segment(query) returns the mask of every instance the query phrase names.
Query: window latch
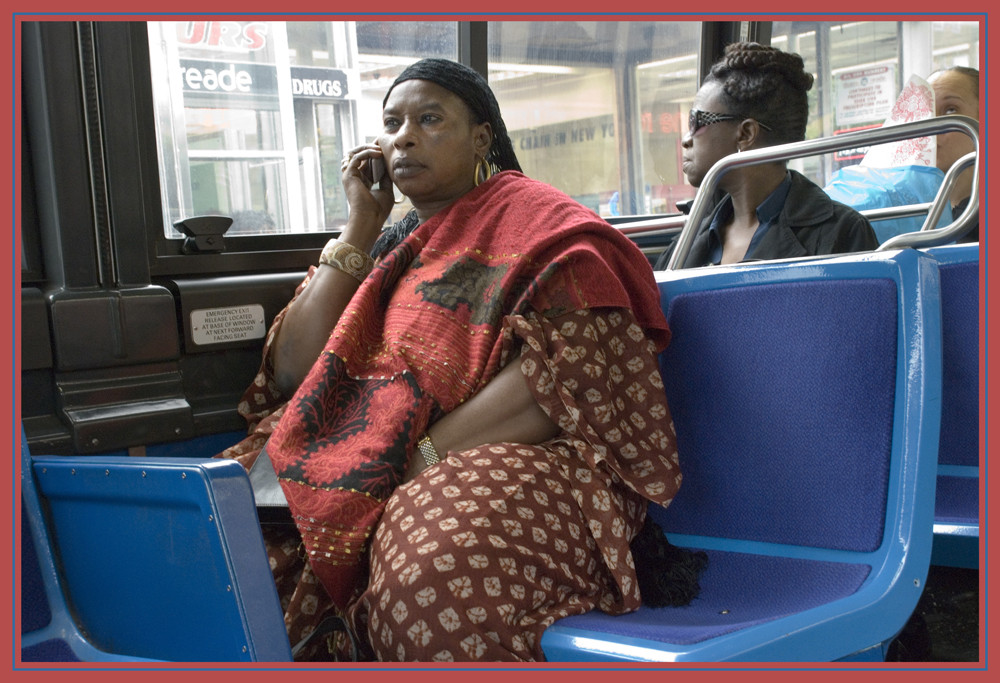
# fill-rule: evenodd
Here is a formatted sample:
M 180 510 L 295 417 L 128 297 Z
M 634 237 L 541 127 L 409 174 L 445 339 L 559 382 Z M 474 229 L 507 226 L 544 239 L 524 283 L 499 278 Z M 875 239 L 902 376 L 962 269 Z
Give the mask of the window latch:
M 216 253 L 225 251 L 224 234 L 234 222 L 230 216 L 216 215 L 203 215 L 185 218 L 174 222 L 173 226 L 186 236 L 182 248 L 183 253 L 187 254 L 206 253 Z

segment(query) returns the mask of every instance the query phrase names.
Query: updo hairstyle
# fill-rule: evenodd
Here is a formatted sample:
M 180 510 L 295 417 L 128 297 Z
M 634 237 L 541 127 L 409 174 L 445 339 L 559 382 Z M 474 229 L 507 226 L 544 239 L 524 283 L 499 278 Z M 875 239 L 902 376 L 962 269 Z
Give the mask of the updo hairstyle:
M 727 46 L 723 57 L 713 65 L 706 81 L 714 81 L 720 84 L 724 101 L 732 113 L 752 118 L 772 129 L 762 131 L 765 141 L 771 145 L 804 140 L 809 113 L 808 93 L 814 82 L 814 76 L 804 68 L 803 59 L 797 54 L 789 53 L 753 42 L 738 42 Z

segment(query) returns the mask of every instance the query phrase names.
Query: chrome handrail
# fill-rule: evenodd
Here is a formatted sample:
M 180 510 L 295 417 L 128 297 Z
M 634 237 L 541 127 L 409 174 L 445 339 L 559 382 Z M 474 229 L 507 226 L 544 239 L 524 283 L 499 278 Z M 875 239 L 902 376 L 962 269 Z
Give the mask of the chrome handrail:
M 975 146 L 974 157 L 978 159 L 979 149 L 978 122 L 968 117 L 956 115 L 948 115 L 919 121 L 909 122 L 834 136 L 772 146 L 729 155 L 716 162 L 707 173 L 698 190 L 688 218 L 679 236 L 667 266 L 667 270 L 673 270 L 686 259 L 698 227 L 711 208 L 709 204 L 722 175 L 734 168 L 799 158 L 864 146 L 870 146 L 953 131 L 964 132 L 972 138 Z M 952 241 L 971 220 L 978 210 L 978 189 L 979 171 L 976 163 L 969 205 L 957 220 L 945 227 L 929 232 L 909 233 L 920 246 L 931 246 Z M 894 237 L 877 249 L 897 248 L 889 244 L 896 242 Z M 933 205 L 948 198 L 940 192 Z M 936 209 L 932 206 L 929 212 L 936 211 L 939 217 L 943 206 Z
M 665 233 L 677 230 L 683 227 L 687 218 L 686 215 L 680 215 L 666 216 L 653 219 L 648 219 L 632 221 L 616 224 L 615 227 L 624 234 L 631 238 L 639 236 L 645 236 Z
M 687 215 L 677 214 L 652 218 L 637 218 L 619 222 L 612 224 L 616 229 L 631 238 L 673 234 L 679 232 L 683 227 L 687 219 Z M 870 222 L 920 216 L 928 216 L 931 209 L 934 205 L 934 201 L 887 207 L 883 207 L 859 210 Z M 926 231 L 928 225 L 933 225 L 926 222 L 921 229 Z M 974 161 L 974 156 L 971 152 L 967 158 Z M 946 187 L 947 175 L 941 186 Z M 955 164 L 961 164 L 961 160 Z M 950 184 L 946 189 L 950 190 Z
M 977 152 L 970 152 L 956 161 L 945 176 L 937 193 L 920 232 L 903 233 L 887 240 L 877 250 L 884 250 L 908 247 L 935 246 L 953 241 L 966 233 L 973 216 L 978 215 L 978 169 L 974 171 L 973 186 L 969 201 L 963 213 L 950 224 L 939 229 L 935 227 L 945 207 L 949 206 L 950 195 L 959 175 L 969 166 L 974 164 L 977 158 Z M 936 232 L 930 234 L 931 229 Z

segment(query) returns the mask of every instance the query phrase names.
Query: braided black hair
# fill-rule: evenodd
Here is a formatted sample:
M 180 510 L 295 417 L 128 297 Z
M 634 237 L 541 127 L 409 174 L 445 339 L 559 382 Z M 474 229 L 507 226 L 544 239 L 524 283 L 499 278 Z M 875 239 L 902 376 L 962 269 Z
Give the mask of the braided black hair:
M 752 118 L 773 129 L 762 133 L 774 144 L 804 140 L 809 111 L 807 91 L 812 88 L 814 76 L 805 70 L 802 56 L 752 42 L 739 42 L 727 45 L 723 57 L 713 65 L 706 80 L 720 83 L 724 101 L 732 112 Z
M 383 108 L 394 87 L 404 81 L 416 79 L 430 81 L 452 92 L 462 99 L 468 107 L 476 124 L 488 122 L 492 129 L 493 141 L 486 158 L 496 172 L 506 170 L 521 170 L 496 99 L 485 78 L 473 69 L 454 61 L 437 58 L 427 58 L 410 65 L 398 76 L 390 87 L 383 101 Z

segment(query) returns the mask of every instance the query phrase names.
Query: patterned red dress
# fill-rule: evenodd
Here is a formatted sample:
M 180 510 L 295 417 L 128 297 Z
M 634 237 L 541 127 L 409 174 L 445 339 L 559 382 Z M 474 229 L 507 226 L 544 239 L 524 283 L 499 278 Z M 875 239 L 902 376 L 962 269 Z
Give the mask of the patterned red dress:
M 292 642 L 297 642 L 331 611 L 347 616 L 365 657 L 410 661 L 518 661 L 543 659 L 540 635 L 555 619 L 597 608 L 614 614 L 636 609 L 641 602 L 629 545 L 643 523 L 647 502 L 668 505 L 681 484 L 674 435 L 655 358 L 669 338 L 647 260 L 629 240 L 565 195 L 514 172 L 501 173 L 422 225 L 381 261 L 354 297 L 309 376 L 284 408 L 271 380 L 268 349 L 281 316 L 272 327 L 262 369 L 240 407 L 253 426 L 249 439 L 222 454 L 250 464 L 265 440 L 298 527 L 284 536 L 268 531 L 268 544 Z M 536 400 L 562 430 L 554 440 L 534 445 L 499 443 L 447 454 L 442 461 L 401 486 L 405 466 L 426 426 L 476 393 L 507 363 L 517 361 Z

